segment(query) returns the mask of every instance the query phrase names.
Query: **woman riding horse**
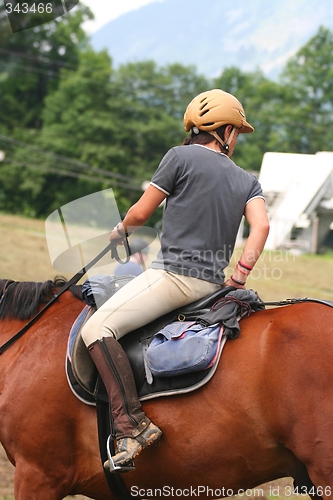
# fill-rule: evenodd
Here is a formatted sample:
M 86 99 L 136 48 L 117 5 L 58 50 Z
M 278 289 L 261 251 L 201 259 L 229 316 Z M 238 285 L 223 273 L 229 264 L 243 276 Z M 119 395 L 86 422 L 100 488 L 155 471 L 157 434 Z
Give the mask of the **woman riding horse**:
M 240 133 L 251 133 L 255 129 L 247 122 L 242 104 L 232 95 L 219 89 L 213 89 L 197 96 L 189 104 L 184 116 L 185 130 L 191 133 L 181 146 L 174 147 L 166 153 L 154 175 L 148 188 L 136 204 L 131 207 L 123 220 L 112 231 L 110 240 L 122 243 L 128 234 L 143 225 L 166 198 L 161 241 L 161 250 L 156 259 L 147 270 L 120 290 L 101 307 L 87 322 L 82 331 L 83 339 L 106 387 L 111 403 L 116 430 L 117 446 L 115 454 L 112 458 L 118 472 L 147 446 L 158 440 L 162 433 L 143 412 L 139 402 L 131 369 L 126 356 L 117 340 L 128 333 L 175 309 L 195 301 L 214 292 L 224 285 L 245 288 L 246 279 L 262 252 L 269 230 L 269 225 L 261 186 L 255 177 L 240 168 L 230 159 Z M 230 279 L 225 281 L 224 269 L 229 263 L 233 251 L 238 230 L 243 214 L 247 220 L 251 229 L 239 261 Z

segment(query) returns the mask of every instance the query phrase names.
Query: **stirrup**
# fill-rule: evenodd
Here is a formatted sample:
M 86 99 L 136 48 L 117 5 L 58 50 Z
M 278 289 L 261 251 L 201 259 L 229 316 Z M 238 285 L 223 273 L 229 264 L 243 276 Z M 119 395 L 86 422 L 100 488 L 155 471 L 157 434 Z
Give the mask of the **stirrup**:
M 132 460 L 128 462 L 124 465 L 119 466 L 115 465 L 111 454 L 110 447 L 111 435 L 109 435 L 106 446 L 108 459 L 109 460 L 104 463 L 104 467 L 109 469 L 111 473 L 120 473 L 129 472 L 135 470 L 135 466 L 133 460 Z M 107 463 L 108 467 L 105 467 Z

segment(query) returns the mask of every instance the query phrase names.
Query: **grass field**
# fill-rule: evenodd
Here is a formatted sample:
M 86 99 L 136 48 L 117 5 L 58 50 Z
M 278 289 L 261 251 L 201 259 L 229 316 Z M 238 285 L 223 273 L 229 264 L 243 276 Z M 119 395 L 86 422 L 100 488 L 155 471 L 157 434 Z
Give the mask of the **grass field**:
M 283 252 L 264 252 L 248 281 L 248 287 L 257 291 L 262 300 L 269 301 L 295 297 L 312 297 L 333 300 L 333 254 L 320 255 L 295 255 Z M 42 281 L 53 278 L 59 273 L 52 268 L 45 236 L 44 222 L 8 215 L 0 214 L 1 251 L 0 256 L 0 278 L 7 278 L 19 281 Z M 255 489 L 252 494 L 239 498 L 279 498 L 284 500 L 297 497 L 290 494 L 291 479 L 283 479 Z M 0 447 L 0 500 L 14 500 L 13 493 L 13 468 L 6 459 Z M 239 257 L 239 253 L 237 249 L 233 261 Z M 227 275 L 231 274 L 231 270 L 227 270 Z M 76 496 L 76 500 L 84 498 Z M 72 276 L 64 275 L 68 278 Z
M 284 252 L 264 252 L 248 280 L 248 287 L 255 289 L 263 300 L 278 300 L 288 297 L 313 297 L 327 299 L 333 299 L 333 286 L 332 282 L 333 270 L 333 253 L 322 255 L 295 255 Z M 54 270 L 51 264 L 45 234 L 44 221 L 27 219 L 15 216 L 0 214 L 1 251 L 0 264 L 0 277 L 23 281 L 41 281 L 53 278 L 58 272 Z M 236 250 L 233 262 L 239 257 L 240 251 Z M 231 270 L 227 269 L 226 274 L 230 274 Z

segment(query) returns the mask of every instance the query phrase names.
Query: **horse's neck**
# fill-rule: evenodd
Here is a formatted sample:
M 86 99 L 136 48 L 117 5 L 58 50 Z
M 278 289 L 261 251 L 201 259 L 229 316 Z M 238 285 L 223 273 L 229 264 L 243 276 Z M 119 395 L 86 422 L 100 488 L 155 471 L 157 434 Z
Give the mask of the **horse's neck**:
M 81 301 L 73 296 L 70 292 L 66 292 L 63 296 L 48 309 L 28 328 L 26 332 L 0 355 L 0 365 L 2 362 L 2 358 L 12 351 L 24 349 L 25 342 L 33 336 L 38 336 L 38 341 L 34 342 L 34 346 L 29 347 L 30 350 L 41 345 L 45 350 L 50 342 L 54 346 L 54 337 L 56 330 L 60 342 L 66 343 L 71 326 L 83 308 L 85 304 Z M 25 327 L 29 322 L 29 320 L 20 320 L 16 318 L 5 318 L 0 320 L 0 349 L 7 341 L 11 339 Z M 40 309 L 43 309 L 44 305 L 41 305 Z

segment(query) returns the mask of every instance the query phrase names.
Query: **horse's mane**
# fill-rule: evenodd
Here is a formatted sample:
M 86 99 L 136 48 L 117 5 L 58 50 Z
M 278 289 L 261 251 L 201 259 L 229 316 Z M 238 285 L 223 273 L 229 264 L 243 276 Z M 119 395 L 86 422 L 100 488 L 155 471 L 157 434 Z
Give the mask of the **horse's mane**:
M 8 318 L 13 319 L 28 320 L 34 316 L 38 311 L 40 305 L 48 302 L 59 289 L 67 283 L 66 279 L 62 277 L 56 277 L 53 282 L 51 279 L 44 282 L 18 282 L 8 279 L 0 279 L 0 319 Z M 82 299 L 81 285 L 73 285 L 69 289 L 75 297 Z

